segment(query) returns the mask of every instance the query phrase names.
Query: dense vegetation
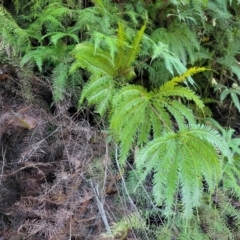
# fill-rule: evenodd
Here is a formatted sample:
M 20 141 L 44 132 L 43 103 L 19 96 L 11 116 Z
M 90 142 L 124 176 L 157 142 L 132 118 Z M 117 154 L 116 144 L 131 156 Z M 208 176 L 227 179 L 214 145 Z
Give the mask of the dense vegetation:
M 169 240 L 176 239 L 240 239 L 240 130 L 240 85 L 240 0 L 132 0 L 126 1 L 94 0 L 90 1 L 72 0 L 7 1 L 2 0 L 0 6 L 0 140 L 1 147 L 0 204 L 0 239 L 165 239 Z

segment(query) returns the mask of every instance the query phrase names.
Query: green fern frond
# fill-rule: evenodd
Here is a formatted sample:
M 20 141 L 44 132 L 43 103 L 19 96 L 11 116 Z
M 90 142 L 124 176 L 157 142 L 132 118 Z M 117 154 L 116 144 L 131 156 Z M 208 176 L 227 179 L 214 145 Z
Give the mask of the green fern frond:
M 50 46 L 50 47 L 41 46 L 39 47 L 35 50 L 30 51 L 25 54 L 21 60 L 20 65 L 22 67 L 33 59 L 34 59 L 35 62 L 39 70 L 42 71 L 43 62 L 46 60 L 51 61 L 56 64 L 57 64 L 61 61 L 66 49 L 65 49 L 64 45 L 58 47 L 58 48 Z
M 66 90 L 66 86 L 68 75 L 69 64 L 62 62 L 56 66 L 53 71 L 52 79 L 53 83 L 53 93 L 54 101 L 57 102 L 63 100 Z
M 77 35 L 75 34 L 60 32 L 52 32 L 48 34 L 47 34 L 41 38 L 43 39 L 49 36 L 51 36 L 50 40 L 55 46 L 56 47 L 59 40 L 67 37 L 72 39 L 77 43 L 79 43 L 79 40 Z
M 195 123 L 195 118 L 192 111 L 189 108 L 178 101 L 172 100 L 174 101 L 166 101 L 164 102 L 164 106 L 176 122 L 179 129 L 180 129 L 185 126 L 186 120 L 188 124 L 192 124 Z
M 77 61 L 70 70 L 71 73 L 75 70 L 76 66 L 79 67 L 85 68 L 92 73 L 93 73 L 100 74 L 98 73 L 104 74 L 110 76 L 114 76 L 115 73 L 114 64 L 112 60 L 110 55 L 105 51 L 98 49 L 95 54 L 95 49 L 93 45 L 85 43 L 81 43 L 77 45 L 76 46 L 73 52 L 73 53 Z
M 164 85 L 159 89 L 159 93 L 153 92 L 155 93 L 155 97 L 161 99 L 159 98 L 164 98 L 172 96 L 178 96 L 186 99 L 190 101 L 193 101 L 201 110 L 204 106 L 204 104 L 203 102 L 194 92 L 189 89 L 182 87 L 176 87 L 173 89 L 168 89 L 167 86 Z
M 156 45 L 153 41 L 153 52 L 151 62 L 151 63 L 154 61 L 160 62 L 157 64 L 161 64 L 163 60 L 165 68 L 172 74 L 173 76 L 175 71 L 179 74 L 181 74 L 188 70 L 186 68 L 182 63 L 171 51 L 168 50 L 168 46 L 159 42 Z M 153 60 L 156 59 L 159 58 L 158 60 Z
M 118 66 L 124 66 L 124 64 L 123 60 L 125 59 L 124 56 L 126 49 L 127 45 L 126 44 L 126 34 L 124 30 L 123 26 L 119 21 L 118 26 L 118 40 L 117 45 L 118 43 L 117 55 L 115 60 L 115 64 Z
M 211 118 L 207 118 L 204 120 L 210 124 L 214 127 L 218 129 L 225 140 L 230 148 L 231 148 L 234 158 L 240 155 L 240 139 L 235 137 L 234 138 L 234 134 L 235 130 L 230 128 L 231 129 L 226 129 L 220 125 L 217 121 Z
M 94 54 L 96 54 L 98 48 L 99 49 L 101 47 L 108 50 L 112 59 L 113 64 L 114 63 L 114 59 L 117 52 L 117 38 L 110 36 L 106 36 L 106 35 L 99 32 L 94 32 L 93 36 L 94 42 L 94 47 L 95 51 Z
M 141 139 L 145 142 L 148 138 L 148 132 L 144 131 L 150 128 L 150 122 L 148 116 L 150 117 L 149 111 L 150 101 L 150 95 L 143 87 L 139 86 L 134 86 L 130 85 L 121 89 L 120 93 L 113 98 L 113 114 L 111 118 L 111 128 L 115 130 L 113 131 L 117 133 L 123 132 L 119 136 L 124 143 L 124 146 L 122 146 L 122 154 L 125 155 L 127 154 L 135 138 L 134 137 L 136 133 L 138 128 L 139 128 Z M 140 115 L 145 117 L 139 118 L 134 117 L 137 111 Z
M 184 87 L 178 87 L 176 84 L 183 81 L 188 75 L 205 70 L 204 68 L 199 69 L 193 68 L 188 71 L 189 72 L 178 78 L 174 78 L 169 84 L 167 83 L 162 86 L 158 89 L 148 92 L 143 87 L 131 85 L 124 87 L 117 93 L 113 100 L 113 108 L 110 120 L 110 127 L 114 133 L 122 133 L 115 137 L 120 141 L 121 153 L 120 160 L 122 164 L 126 161 L 126 157 L 131 147 L 135 141 L 139 145 L 147 142 L 149 138 L 151 128 L 153 131 L 155 137 L 161 135 L 162 129 L 167 129 L 172 132 L 172 123 L 171 116 L 177 122 L 179 129 L 185 126 L 186 121 L 190 124 L 195 123 L 194 115 L 191 110 L 182 103 L 173 99 L 174 97 L 178 97 L 192 101 L 201 109 L 205 106 L 204 105 L 200 98 L 192 91 Z M 143 117 L 142 118 L 136 117 L 136 113 Z
M 240 192 L 239 179 L 240 174 L 239 165 L 239 159 L 233 164 L 226 164 L 225 169 L 224 167 L 223 184 L 223 189 L 227 192 L 232 196 L 239 200 L 240 198 Z
M 200 46 L 196 36 L 195 32 L 189 29 L 188 25 L 183 23 L 181 24 L 174 22 L 169 26 L 168 30 L 164 28 L 160 28 L 155 30 L 151 35 L 151 37 L 154 41 L 156 43 L 160 41 L 164 44 L 168 45 L 169 49 L 177 58 L 181 59 L 182 63 L 186 66 L 188 61 L 188 57 L 189 57 L 192 64 L 194 60 L 195 50 L 200 50 Z
M 86 97 L 90 105 L 96 105 L 96 111 L 102 115 L 106 112 L 111 102 L 113 94 L 115 90 L 115 85 L 114 78 L 116 74 L 116 69 L 115 71 L 113 60 L 108 52 L 104 51 L 98 48 L 95 54 L 94 45 L 83 43 L 77 45 L 73 53 L 77 61 L 73 63 L 70 69 L 70 73 L 73 73 L 79 67 L 87 69 L 92 75 L 89 82 L 85 85 L 83 90 L 79 101 L 79 105 L 81 105 Z
M 239 99 L 240 93 L 240 88 L 238 84 L 234 83 L 233 83 L 231 88 L 229 88 L 226 86 L 221 84 L 217 84 L 214 89 L 214 91 L 220 90 L 221 91 L 220 96 L 220 101 L 224 101 L 229 94 L 234 105 L 238 110 L 240 113 L 240 103 Z
M 0 6 L 0 17 L 1 19 L 0 24 L 1 38 L 9 44 L 13 46 L 18 53 L 25 50 L 30 47 L 29 35 L 28 34 L 26 30 L 21 28 L 16 22 L 8 11 L 1 5 Z
M 129 150 L 132 145 L 136 140 L 138 144 L 146 143 L 149 138 L 150 130 L 153 129 L 155 137 L 161 134 L 162 129 L 172 129 L 172 125 L 171 116 L 175 119 L 178 124 L 179 128 L 183 127 L 186 119 L 190 123 L 195 123 L 194 117 L 191 111 L 181 103 L 177 101 L 171 100 L 171 97 L 179 97 L 194 101 L 199 108 L 204 106 L 201 100 L 191 91 L 186 88 L 182 88 L 176 87 L 169 90 L 166 88 L 155 90 L 151 92 L 147 92 L 143 87 L 139 86 L 129 85 L 121 89 L 113 99 L 113 113 L 110 120 L 110 126 L 114 133 L 122 133 L 116 138 L 120 141 L 121 151 L 121 162 L 124 163 Z M 137 112 L 143 118 L 136 117 Z
M 134 37 L 133 41 L 131 45 L 131 48 L 129 52 L 126 52 L 127 55 L 125 64 L 124 65 L 125 68 L 129 68 L 136 59 L 136 57 L 139 52 L 140 48 L 140 44 L 142 40 L 144 32 L 146 28 L 146 23 L 144 23 L 144 24 L 141 28 L 137 33 L 135 39 Z
M 82 104 L 85 98 L 88 100 L 88 104 L 91 105 L 95 105 L 96 107 L 96 112 L 98 112 L 102 117 L 111 104 L 113 96 L 115 92 L 115 87 L 113 79 L 111 76 L 106 75 L 100 76 L 102 75 L 95 75 L 91 77 L 89 82 L 85 85 L 81 94 L 81 97 L 79 101 L 79 106 Z
M 149 230 L 146 224 L 140 216 L 136 214 L 131 214 L 131 215 L 124 218 L 120 221 L 111 226 L 111 231 L 112 232 L 103 234 L 103 237 L 113 237 L 111 238 L 121 237 L 121 239 L 125 239 L 127 237 L 128 233 L 129 230 L 138 229 L 140 229 L 144 231 L 148 231 Z
M 154 183 L 153 192 L 155 196 L 156 203 L 160 205 L 164 204 L 165 214 L 168 216 L 172 215 L 173 211 L 175 193 L 180 189 L 181 199 L 184 209 L 184 217 L 190 217 L 193 213 L 193 208 L 200 205 L 200 202 L 203 192 L 202 180 L 204 179 L 208 185 L 208 189 L 211 194 L 214 190 L 222 176 L 222 161 L 218 153 L 221 152 L 223 156 L 226 156 L 231 163 L 232 159 L 232 154 L 224 140 L 216 131 L 206 126 L 193 125 L 188 127 L 182 128 L 178 133 L 166 132 L 160 137 L 147 144 L 139 153 L 136 160 L 136 166 L 143 180 L 152 171 L 154 171 Z
M 47 57 L 45 49 L 45 47 L 41 48 L 40 48 L 36 50 L 30 52 L 24 55 L 24 56 L 21 61 L 21 67 L 22 67 L 27 63 L 33 58 L 35 60 L 36 64 L 37 65 L 39 70 L 42 71 L 42 67 L 44 58 L 46 58 Z M 49 48 L 48 51 L 49 53 Z

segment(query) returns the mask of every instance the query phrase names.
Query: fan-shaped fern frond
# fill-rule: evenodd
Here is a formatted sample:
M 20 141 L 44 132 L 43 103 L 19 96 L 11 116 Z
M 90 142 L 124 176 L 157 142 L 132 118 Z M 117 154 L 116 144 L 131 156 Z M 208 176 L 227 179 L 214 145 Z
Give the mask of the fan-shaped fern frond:
M 173 128 L 172 123 L 172 117 L 177 123 L 179 128 L 184 127 L 186 120 L 189 124 L 195 122 L 193 114 L 184 104 L 178 101 L 174 100 L 174 97 L 178 97 L 192 101 L 197 105 L 200 109 L 204 107 L 204 104 L 196 94 L 187 88 L 175 86 L 178 83 L 183 81 L 191 73 L 204 70 L 204 68 L 200 69 L 191 69 L 186 73 L 179 77 L 174 78 L 159 88 L 149 92 L 144 88 L 140 86 L 129 85 L 121 89 L 116 95 L 113 100 L 112 115 L 110 121 L 110 126 L 114 133 L 119 133 L 117 138 L 120 142 L 121 148 L 121 161 L 125 162 L 129 150 L 135 141 L 140 145 L 147 142 L 150 136 L 150 131 L 153 130 L 154 136 L 160 136 L 163 129 L 167 129 L 171 132 Z
M 166 216 L 169 216 L 173 214 L 173 207 L 176 201 L 176 194 L 178 190 L 180 191 L 181 199 L 184 209 L 184 216 L 187 217 L 191 216 L 193 208 L 199 206 L 203 191 L 202 180 L 204 179 L 207 183 L 209 192 L 213 193 L 214 189 L 217 185 L 222 175 L 222 157 L 219 156 L 220 153 L 228 158 L 231 163 L 232 159 L 232 154 L 223 138 L 214 130 L 209 127 L 196 125 L 192 125 L 175 133 L 167 131 L 160 137 L 147 144 L 139 153 L 136 160 L 136 164 L 137 168 L 140 172 L 142 179 L 145 179 L 148 174 L 153 171 L 154 173 L 154 180 L 153 192 L 155 196 L 155 200 L 157 204 L 164 206 Z

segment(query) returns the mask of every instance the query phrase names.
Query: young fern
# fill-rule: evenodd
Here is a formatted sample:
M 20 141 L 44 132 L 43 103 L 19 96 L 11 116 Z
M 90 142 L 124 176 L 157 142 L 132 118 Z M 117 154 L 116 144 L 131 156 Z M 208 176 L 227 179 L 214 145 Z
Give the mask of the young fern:
M 139 51 L 141 40 L 143 36 L 145 25 L 138 31 L 131 45 L 128 46 L 124 36 L 122 24 L 119 24 L 118 36 L 117 40 L 112 38 L 107 38 L 107 44 L 110 50 L 109 51 L 98 48 L 99 44 L 81 43 L 77 45 L 73 52 L 74 56 L 76 60 L 71 67 L 70 72 L 74 72 L 79 67 L 87 69 L 92 74 L 89 82 L 84 86 L 79 103 L 81 104 L 84 101 L 85 97 L 90 105 L 96 105 L 96 111 L 102 115 L 107 111 L 112 100 L 114 94 L 117 87 L 125 84 L 135 76 L 134 69 L 132 65 Z

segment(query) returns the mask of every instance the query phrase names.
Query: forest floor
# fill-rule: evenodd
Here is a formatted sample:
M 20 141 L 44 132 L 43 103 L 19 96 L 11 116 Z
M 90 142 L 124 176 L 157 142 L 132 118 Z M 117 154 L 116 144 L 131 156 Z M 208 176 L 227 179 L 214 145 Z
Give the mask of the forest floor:
M 51 106 L 52 101 L 51 88 L 45 79 L 34 77 L 31 81 L 30 85 L 26 86 L 23 79 L 19 78 L 17 72 L 1 72 L 0 79 L 0 141 L 1 147 L 0 168 L 1 172 L 0 179 L 0 239 L 14 240 L 19 239 L 54 239 L 58 240 L 65 239 L 101 239 L 101 233 L 105 233 L 110 224 L 126 214 L 130 210 L 123 206 L 114 198 L 118 193 L 117 183 L 120 179 L 119 175 L 113 171 L 110 155 L 113 148 L 108 143 L 105 135 L 96 124 L 90 123 L 86 120 L 88 113 L 74 114 L 75 110 L 71 103 L 70 98 L 56 105 Z M 31 92 L 25 91 L 28 87 Z

